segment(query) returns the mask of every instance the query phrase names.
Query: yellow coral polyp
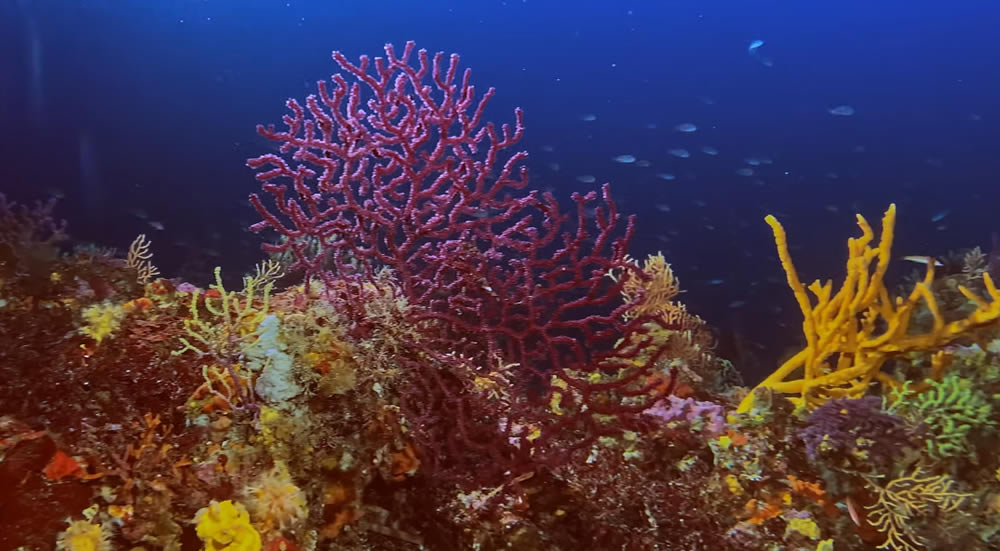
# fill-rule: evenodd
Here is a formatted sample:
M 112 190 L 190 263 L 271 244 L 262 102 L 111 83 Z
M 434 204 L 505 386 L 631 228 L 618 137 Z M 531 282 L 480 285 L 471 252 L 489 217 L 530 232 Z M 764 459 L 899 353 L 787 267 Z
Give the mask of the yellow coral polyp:
M 59 535 L 56 548 L 60 551 L 110 551 L 107 531 L 100 525 L 84 520 L 70 521 L 69 527 Z
M 204 542 L 204 551 L 259 551 L 262 545 L 260 536 L 256 529 L 251 525 L 248 512 L 241 504 L 226 500 L 220 503 L 213 500 L 209 506 L 199 510 L 194 517 L 197 535 Z
M 843 285 L 834 293 L 832 281 L 815 281 L 807 288 L 815 298 L 814 304 L 798 276 L 790 255 L 784 228 L 772 215 L 764 219 L 772 228 L 779 258 L 791 289 L 803 314 L 803 330 L 807 343 L 804 349 L 789 359 L 759 385 L 790 396 L 797 405 L 818 406 L 831 399 L 842 397 L 856 398 L 864 394 L 874 379 L 889 387 L 898 387 L 903 383 L 880 370 L 890 358 L 912 351 L 931 351 L 946 345 L 976 328 L 996 323 L 1000 316 L 1000 294 L 988 272 L 983 274 L 983 283 L 990 301 L 980 298 L 963 286 L 958 289 L 977 309 L 963 319 L 946 323 L 931 290 L 934 274 L 934 262 L 928 262 L 924 280 L 917 283 L 908 297 L 891 299 L 883 281 L 891 256 L 896 210 L 893 203 L 883 215 L 881 240 L 873 247 L 874 232 L 863 216 L 856 216 L 863 235 L 848 240 L 847 274 Z M 910 328 L 911 317 L 922 301 L 934 319 L 932 328 L 924 334 L 911 334 Z M 752 391 L 739 406 L 738 411 L 745 413 L 753 407 Z
M 256 524 L 260 527 L 262 532 L 269 532 L 276 529 L 284 530 L 304 520 L 308 514 L 306 498 L 304 493 L 292 480 L 287 468 L 283 463 L 277 463 L 271 470 L 261 475 L 252 485 L 248 486 L 245 492 L 248 505 L 253 514 Z

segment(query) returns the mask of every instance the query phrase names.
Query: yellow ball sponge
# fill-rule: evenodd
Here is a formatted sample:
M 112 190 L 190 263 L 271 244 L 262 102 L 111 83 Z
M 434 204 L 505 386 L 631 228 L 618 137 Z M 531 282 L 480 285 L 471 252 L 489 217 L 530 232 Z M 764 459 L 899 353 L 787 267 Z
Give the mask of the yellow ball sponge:
M 248 512 L 241 504 L 226 500 L 220 503 L 213 500 L 209 506 L 201 509 L 196 513 L 194 520 L 198 537 L 203 541 L 205 551 L 259 551 L 261 547 L 261 538 L 259 534 L 250 523 Z

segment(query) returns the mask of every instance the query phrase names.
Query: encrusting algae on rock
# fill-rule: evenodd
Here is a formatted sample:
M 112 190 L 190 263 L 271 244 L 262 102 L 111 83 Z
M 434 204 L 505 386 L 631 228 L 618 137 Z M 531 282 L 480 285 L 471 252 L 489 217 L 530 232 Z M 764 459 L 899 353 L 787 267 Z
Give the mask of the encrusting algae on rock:
M 676 300 L 681 287 L 663 254 L 638 262 L 626 253 L 635 228 L 611 201 L 610 188 L 573 196 L 570 210 L 548 194 L 528 191 L 524 152 L 509 152 L 523 134 L 521 111 L 510 127 L 481 122 L 490 91 L 477 101 L 470 76 L 458 72 L 459 58 L 420 52 L 411 44 L 375 62 L 334 56 L 343 71 L 302 105 L 292 99 L 283 130 L 263 125 L 259 133 L 279 147 L 249 162 L 264 186 L 251 200 L 261 219 L 251 230 L 272 232 L 271 258 L 243 277 L 243 288 L 223 286 L 221 269 L 201 274 L 208 287 L 156 276 L 146 265 L 80 248 L 62 255 L 52 244 L 51 208 L 20 209 L 0 198 L 0 228 L 27 224 L 25 232 L 0 232 L 0 547 L 26 550 L 403 551 L 628 549 L 632 551 L 845 551 L 1000 548 L 1000 455 L 995 453 L 999 424 L 982 418 L 1000 410 L 1000 295 L 987 268 L 938 274 L 933 266 L 896 300 L 885 283 L 896 209 L 886 211 L 880 241 L 860 216 L 862 235 L 849 241 L 846 282 L 803 286 L 791 261 L 783 227 L 769 217 L 783 267 L 804 315 L 805 348 L 749 394 L 732 376 L 733 365 L 718 357 L 709 323 Z

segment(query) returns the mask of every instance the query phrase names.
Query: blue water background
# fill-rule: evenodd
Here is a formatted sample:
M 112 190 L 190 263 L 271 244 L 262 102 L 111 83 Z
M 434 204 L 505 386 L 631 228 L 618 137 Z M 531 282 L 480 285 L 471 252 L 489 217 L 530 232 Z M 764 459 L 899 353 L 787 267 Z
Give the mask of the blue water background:
M 257 186 L 244 160 L 274 149 L 253 131 L 257 123 L 280 123 L 286 97 L 303 98 L 336 69 L 329 52 L 379 55 L 385 42 L 460 53 L 480 89 L 498 88 L 488 118 L 509 123 L 514 106 L 524 107 L 533 184 L 563 197 L 610 182 L 621 210 L 639 215 L 633 256 L 663 250 L 680 278 L 687 306 L 718 328 L 721 348 L 739 360 L 751 380 L 798 343 L 800 317 L 776 259 L 764 215 L 776 213 L 788 229 L 794 257 L 804 279 L 842 277 L 846 238 L 856 233 L 853 217 L 859 211 L 876 223 L 889 201 L 899 206 L 896 254 L 944 254 L 949 250 L 979 245 L 988 250 L 1000 203 L 1000 58 L 997 42 L 1000 6 L 994 2 L 781 2 L 345 1 L 17 1 L 0 3 L 0 190 L 21 200 L 64 194 L 59 213 L 69 219 L 74 238 L 123 248 L 141 231 L 152 236 L 156 261 L 164 271 L 204 284 L 216 264 L 236 276 L 258 259 L 260 238 L 244 230 L 258 218 L 244 200 Z M 613 161 L 623 153 L 651 163 L 646 167 Z M 854 108 L 853 116 L 834 116 L 827 110 L 844 104 Z M 898 280 L 909 268 L 897 263 L 889 277 Z M 677 132 L 680 123 L 695 123 L 696 133 Z M 670 155 L 673 148 L 689 149 L 689 159 Z M 700 152 L 703 145 L 718 149 L 717 157 Z M 596 183 L 580 183 L 583 175 L 594 175 Z M 750 167 L 745 159 L 773 161 Z M 754 39 L 765 44 L 750 52 Z

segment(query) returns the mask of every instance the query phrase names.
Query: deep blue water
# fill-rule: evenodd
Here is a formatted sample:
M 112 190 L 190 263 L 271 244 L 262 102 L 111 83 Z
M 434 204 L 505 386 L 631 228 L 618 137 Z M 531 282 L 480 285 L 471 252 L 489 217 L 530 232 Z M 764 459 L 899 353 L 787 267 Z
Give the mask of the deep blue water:
M 286 97 L 303 98 L 336 69 L 329 52 L 379 55 L 385 42 L 460 53 L 480 90 L 494 86 L 499 91 L 487 115 L 496 122 L 511 122 L 513 106 L 524 107 L 533 183 L 561 195 L 611 182 L 621 209 L 640 218 L 633 256 L 663 250 L 682 282 L 688 307 L 719 328 L 725 350 L 737 339 L 766 366 L 798 341 L 799 316 L 776 259 L 764 215 L 773 212 L 785 223 L 803 279 L 842 277 L 846 238 L 856 232 L 852 213 L 861 211 L 875 224 L 889 201 L 899 204 L 896 254 L 935 254 L 980 245 L 988 250 L 1000 202 L 1000 57 L 997 44 L 1000 8 L 995 2 L 883 2 L 523 1 L 264 1 L 4 0 L 0 5 L 0 190 L 20 200 L 65 194 L 61 207 L 75 239 L 124 248 L 138 232 L 150 233 L 161 270 L 204 283 L 216 263 L 236 275 L 256 261 L 260 239 L 244 229 L 258 218 L 244 199 L 258 187 L 244 161 L 271 149 L 253 130 L 257 123 L 280 122 Z M 618 164 L 612 158 L 626 153 L 649 163 Z M 854 108 L 852 116 L 836 116 L 827 111 L 842 104 Z M 691 134 L 673 129 L 682 122 L 698 126 Z M 669 154 L 676 148 L 688 149 L 689 159 Z M 596 183 L 580 183 L 583 175 L 594 175 Z M 905 272 L 898 263 L 890 278 Z M 751 54 L 753 40 L 765 42 Z

